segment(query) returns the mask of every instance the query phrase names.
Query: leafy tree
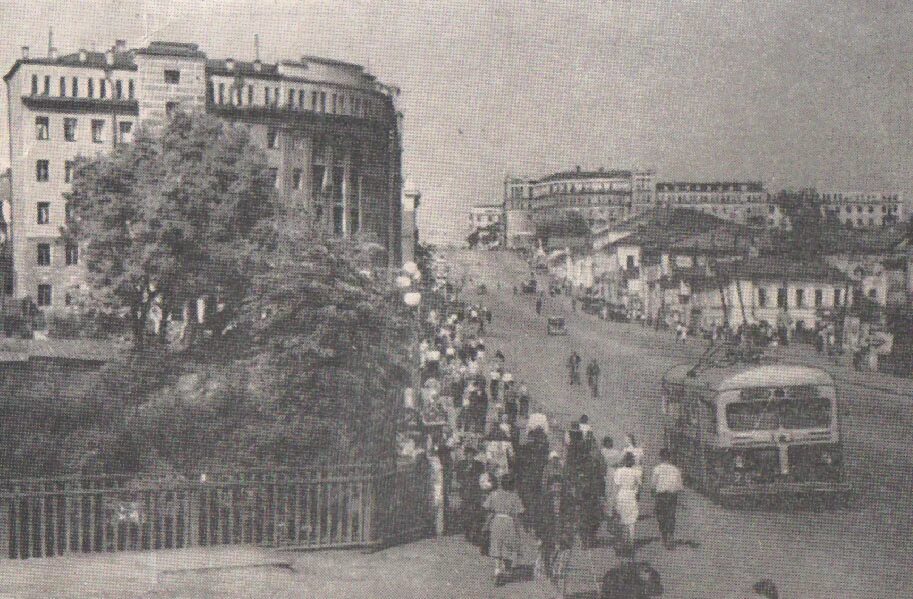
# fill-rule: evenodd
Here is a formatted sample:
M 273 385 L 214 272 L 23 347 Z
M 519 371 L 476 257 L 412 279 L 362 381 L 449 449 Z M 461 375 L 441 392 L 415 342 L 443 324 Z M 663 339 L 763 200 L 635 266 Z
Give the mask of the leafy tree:
M 146 334 L 146 324 L 153 308 L 160 309 L 166 318 L 202 296 L 216 296 L 228 306 L 236 306 L 244 292 L 251 255 L 262 245 L 269 230 L 262 225 L 275 211 L 275 202 L 263 154 L 252 144 L 247 131 L 204 113 L 177 112 L 160 131 L 140 130 L 132 143 L 119 146 L 109 154 L 78 162 L 70 200 L 74 217 L 64 233 L 80 243 L 82 259 L 88 272 L 89 292 L 83 300 L 87 309 L 98 314 L 116 314 L 129 320 L 136 345 L 142 347 Z
M 558 214 L 537 225 L 536 230 L 536 238 L 542 240 L 546 245 L 549 238 L 554 237 L 586 237 L 591 231 L 588 222 L 578 211 L 570 210 Z

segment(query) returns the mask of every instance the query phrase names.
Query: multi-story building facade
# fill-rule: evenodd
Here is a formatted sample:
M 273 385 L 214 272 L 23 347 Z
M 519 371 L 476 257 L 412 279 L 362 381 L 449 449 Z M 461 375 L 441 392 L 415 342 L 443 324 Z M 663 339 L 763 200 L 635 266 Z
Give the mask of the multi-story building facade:
M 503 207 L 500 205 L 478 205 L 470 207 L 469 222 L 471 232 L 480 229 L 492 226 L 500 227 L 503 219 Z
M 846 227 L 855 228 L 865 228 L 878 227 L 907 221 L 908 216 L 902 194 L 898 192 L 866 192 L 831 190 L 818 192 L 818 197 L 821 204 L 822 216 L 838 221 Z
M 30 57 L 27 47 L 6 75 L 12 184 L 12 234 L 15 297 L 32 297 L 39 307 L 61 308 L 68 303 L 69 291 L 83 280 L 77 247 L 64 244 L 61 232 L 68 216 L 64 196 L 69 189 L 75 157 L 101 153 L 129 140 L 140 123 L 155 127 L 177 107 L 204 110 L 249 128 L 254 141 L 264 149 L 276 186 L 284 199 L 311 213 L 317 226 L 332 234 L 344 236 L 360 234 L 385 246 L 389 265 L 401 261 L 401 144 L 400 117 L 394 105 L 395 89 L 381 84 L 359 65 L 313 57 L 268 64 L 257 60 L 211 59 L 194 44 L 155 42 L 144 48 L 130 49 L 120 40 L 105 53 L 82 50 L 59 57 L 53 48 L 46 57 Z
M 595 171 L 583 171 L 578 167 L 572 171 L 557 172 L 538 179 L 522 179 L 508 177 L 505 182 L 505 209 L 507 221 L 507 237 L 510 243 L 515 240 L 530 239 L 534 236 L 536 225 L 567 212 L 576 212 L 585 218 L 591 228 L 598 228 L 620 223 L 653 208 L 655 201 L 653 172 L 645 170 L 640 171 L 599 169 Z
M 713 215 L 723 219 L 742 224 L 751 224 L 775 227 L 780 226 L 782 217 L 779 207 L 771 200 L 762 182 L 750 181 L 748 182 L 657 182 L 656 187 L 656 197 L 658 205 L 663 207 L 691 209 Z

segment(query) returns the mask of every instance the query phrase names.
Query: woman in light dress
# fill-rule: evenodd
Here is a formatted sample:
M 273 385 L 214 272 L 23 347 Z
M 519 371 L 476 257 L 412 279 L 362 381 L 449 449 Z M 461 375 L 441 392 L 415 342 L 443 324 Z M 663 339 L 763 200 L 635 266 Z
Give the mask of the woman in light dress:
M 617 468 L 614 473 L 614 483 L 617 490 L 615 505 L 615 509 L 622 524 L 625 528 L 627 542 L 633 544 L 635 532 L 635 527 L 639 514 L 638 495 L 642 482 L 642 471 L 635 464 L 635 459 L 632 454 L 626 452 L 623 458 L 621 467 Z
M 505 474 L 501 479 L 501 484 L 499 489 L 492 492 L 485 501 L 484 506 L 491 514 L 489 555 L 497 559 L 495 571 L 495 581 L 497 585 L 505 583 L 503 576 L 510 574 L 513 564 L 517 561 L 521 547 L 521 538 L 518 518 L 524 511 L 523 504 L 514 489 L 514 480 L 510 474 Z

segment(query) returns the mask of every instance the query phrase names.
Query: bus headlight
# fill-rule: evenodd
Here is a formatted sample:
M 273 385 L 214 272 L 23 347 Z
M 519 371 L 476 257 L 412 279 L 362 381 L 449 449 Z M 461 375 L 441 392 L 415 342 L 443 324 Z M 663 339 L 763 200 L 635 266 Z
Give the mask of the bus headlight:
M 745 461 L 743 456 L 739 454 L 737 454 L 734 459 L 734 467 L 737 469 L 743 469 L 745 466 Z

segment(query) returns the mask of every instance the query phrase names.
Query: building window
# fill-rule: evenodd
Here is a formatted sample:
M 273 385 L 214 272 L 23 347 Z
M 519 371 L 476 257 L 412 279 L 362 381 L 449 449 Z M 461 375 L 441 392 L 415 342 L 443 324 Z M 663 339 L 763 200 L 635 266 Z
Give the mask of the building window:
M 37 266 L 50 266 L 51 262 L 51 248 L 49 243 L 38 243 L 37 246 Z
M 274 106 L 278 107 L 280 100 L 280 90 L 278 86 L 274 88 Z
M 311 110 L 316 112 L 317 111 L 318 99 L 318 92 L 314 91 L 312 91 L 311 96 Z
M 91 123 L 92 138 L 93 143 L 103 143 L 104 141 L 103 134 L 104 136 L 104 129 L 105 121 L 98 119 L 93 119 Z
M 167 84 L 178 84 L 180 81 L 180 71 L 175 69 L 164 69 L 164 82 Z
M 274 149 L 277 147 L 278 133 L 278 129 L 271 127 L 267 129 L 267 149 Z
M 178 107 L 178 103 L 173 101 L 166 103 L 166 117 L 171 118 L 176 111 Z
M 49 140 L 49 117 L 44 116 L 40 116 L 35 119 L 36 127 L 36 138 L 39 140 Z
M 64 182 L 67 183 L 73 182 L 72 181 L 74 174 L 75 163 L 72 161 L 65 161 L 64 166 Z
M 271 102 L 271 90 L 269 87 L 265 87 L 264 90 L 264 105 L 269 106 Z
M 62 98 L 66 96 L 66 78 L 64 77 L 60 77 L 59 82 L 59 94 Z
M 344 211 L 342 205 L 333 205 L 333 229 L 334 235 L 341 236 L 343 233 L 343 229 Z
M 48 74 L 44 78 L 43 95 L 45 96 L 49 96 L 50 94 L 50 82 L 51 78 Z
M 758 305 L 761 307 L 766 307 L 768 302 L 767 293 L 766 289 L 762 288 L 758 288 L 757 292 L 758 296 Z
M 359 113 L 360 104 L 360 100 L 357 96 L 353 100 L 353 104 L 352 109 L 353 115 L 358 115 Z
M 38 74 L 33 74 L 31 78 L 31 95 L 38 95 L 39 86 L 38 81 Z
M 237 106 L 242 106 L 243 104 L 243 87 L 239 85 L 236 89 L 236 100 Z
M 357 207 L 350 210 L 349 219 L 349 229 L 350 233 L 354 235 L 358 233 L 360 229 L 360 213 Z
M 326 92 L 320 92 L 320 112 L 326 113 Z
M 304 90 L 299 90 L 298 93 L 298 103 L 299 109 L 304 109 L 305 105 L 305 94 Z
M 78 245 L 72 243 L 68 243 L 65 248 L 65 261 L 67 266 L 73 266 L 78 264 L 79 254 Z
M 72 97 L 78 97 L 78 86 L 79 86 L 77 77 L 73 77 L 72 80 L 72 86 L 71 93 Z
M 71 142 L 76 141 L 77 129 L 77 118 L 64 118 L 64 135 L 65 141 Z
M 267 169 L 268 173 L 268 180 L 270 187 L 274 188 L 278 188 L 278 169 L 273 167 Z
M 332 113 L 336 115 L 337 109 L 337 94 L 332 94 Z
M 778 288 L 777 293 L 777 308 L 787 308 L 787 288 Z
M 795 292 L 795 299 L 796 307 L 800 308 L 805 307 L 804 289 L 797 289 Z
M 220 105 L 224 103 L 224 99 L 225 85 L 224 83 L 219 83 L 218 86 L 218 104 L 221 104 Z
M 295 90 L 289 88 L 288 93 L 288 97 L 287 101 L 288 105 L 288 108 L 293 108 L 294 106 L 295 94 Z
M 312 188 L 313 196 L 316 197 L 322 193 L 324 186 L 324 179 L 326 171 L 326 167 L 319 165 L 312 165 Z
M 247 104 L 249 105 L 253 105 L 254 101 L 254 89 L 252 85 L 248 85 L 247 92 L 248 97 L 247 100 Z
M 49 224 L 50 220 L 49 216 L 50 212 L 50 202 L 37 202 L 37 224 Z
M 87 81 L 87 96 L 90 98 L 94 98 L 94 79 L 90 78 Z
M 836 307 L 841 305 L 842 297 L 842 290 L 840 289 L 834 289 L 834 306 Z
M 132 137 L 132 127 L 133 123 L 129 121 L 121 121 L 118 123 L 119 133 L 119 143 L 131 143 L 133 138 Z
M 344 174 L 344 167 L 334 166 L 333 169 L 333 196 L 335 200 L 343 200 Z
M 37 288 L 37 307 L 47 307 L 51 305 L 52 297 L 52 286 L 49 284 L 39 284 Z
M 40 182 L 47 182 L 49 178 L 49 160 L 37 160 L 36 163 L 36 180 Z
M 107 80 L 103 79 L 99 79 L 100 98 L 104 100 L 107 96 Z
M 345 114 L 345 108 L 346 104 L 344 95 L 340 95 L 339 98 L 339 111 L 341 114 Z
M 135 97 L 135 86 L 134 81 L 135 80 L 131 79 L 128 82 L 128 99 L 133 100 Z
M 302 178 L 302 169 L 296 167 L 293 171 L 292 181 L 293 185 L 293 189 L 297 190 L 301 190 Z

